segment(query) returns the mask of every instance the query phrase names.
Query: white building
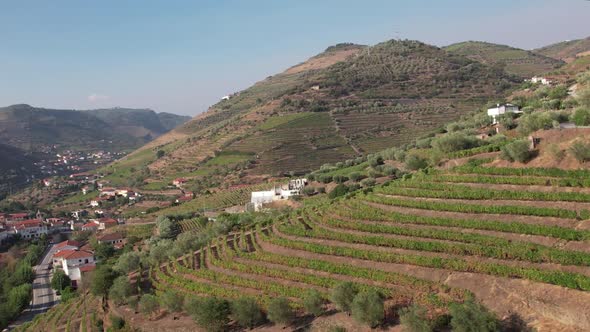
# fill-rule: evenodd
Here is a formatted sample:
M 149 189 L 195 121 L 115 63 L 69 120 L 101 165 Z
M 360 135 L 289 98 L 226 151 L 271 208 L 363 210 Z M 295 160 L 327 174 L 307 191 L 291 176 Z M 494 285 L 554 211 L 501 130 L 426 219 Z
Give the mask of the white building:
M 307 183 L 307 179 L 298 179 L 294 180 L 291 180 L 288 185 L 284 186 L 276 186 L 271 190 L 265 191 L 251 192 L 251 200 L 250 204 L 253 206 L 255 211 L 258 211 L 265 204 L 271 203 L 275 201 L 283 200 L 288 199 L 293 196 L 297 196 L 301 194 L 301 190 L 304 188 Z
M 48 235 L 48 227 L 44 224 L 42 220 L 36 219 L 32 219 L 30 220 L 26 220 L 18 222 L 12 225 L 14 234 L 18 234 L 24 239 L 30 239 L 37 238 L 43 234 Z
M 539 83 L 543 85 L 551 85 L 552 83 L 552 81 L 547 79 L 548 78 L 543 77 L 539 77 L 535 76 L 536 77 L 532 77 L 530 81 L 535 84 Z
M 518 106 L 511 104 L 497 104 L 497 107 L 488 109 L 487 114 L 493 118 L 493 124 L 497 124 L 499 116 L 500 116 L 506 113 L 513 113 L 517 114 L 522 112 Z
M 95 268 L 96 261 L 92 252 L 84 250 L 62 250 L 54 254 L 53 258 L 54 266 L 58 266 L 60 265 L 66 275 L 71 279 L 74 286 L 82 279 L 83 272 L 91 270 Z

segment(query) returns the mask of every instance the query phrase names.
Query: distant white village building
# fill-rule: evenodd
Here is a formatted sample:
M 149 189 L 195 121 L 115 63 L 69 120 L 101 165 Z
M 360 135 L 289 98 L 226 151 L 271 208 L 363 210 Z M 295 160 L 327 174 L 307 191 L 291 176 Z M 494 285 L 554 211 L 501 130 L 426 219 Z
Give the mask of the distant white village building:
M 249 205 L 256 211 L 260 210 L 264 204 L 272 203 L 272 202 L 276 201 L 289 199 L 290 197 L 297 196 L 301 194 L 301 190 L 307 185 L 307 179 L 297 179 L 289 181 L 289 185 L 276 186 L 272 189 L 267 191 L 259 191 L 251 193 L 251 200 Z
M 522 112 L 518 106 L 511 104 L 497 104 L 497 107 L 488 109 L 487 112 L 488 116 L 491 116 L 493 120 L 493 124 L 497 124 L 499 116 L 500 116 L 506 113 L 517 113 L 515 114 L 522 113 Z
M 543 85 L 551 85 L 552 83 L 552 81 L 544 77 L 539 77 L 535 76 L 530 79 L 530 83 L 531 82 L 536 84 L 539 83 Z
M 228 95 L 224 96 L 220 99 L 223 100 L 229 100 L 231 97 Z

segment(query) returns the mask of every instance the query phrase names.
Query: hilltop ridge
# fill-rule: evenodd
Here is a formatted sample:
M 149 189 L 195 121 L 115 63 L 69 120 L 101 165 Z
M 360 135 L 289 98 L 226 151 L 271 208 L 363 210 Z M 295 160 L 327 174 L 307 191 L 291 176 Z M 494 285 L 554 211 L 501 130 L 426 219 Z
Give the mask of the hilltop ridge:
M 189 178 L 196 192 L 218 182 L 208 172 L 204 179 L 200 169 L 219 154 L 231 155 L 240 163 L 227 165 L 231 169 L 226 171 L 229 182 L 238 181 L 233 166 L 241 169 L 240 181 L 249 181 L 262 176 L 277 176 L 292 172 L 299 174 L 312 170 L 327 162 L 334 162 L 377 151 L 392 145 L 403 145 L 418 136 L 430 132 L 445 122 L 459 117 L 490 98 L 496 98 L 515 85 L 518 79 L 498 69 L 417 41 L 392 40 L 369 47 L 351 44 L 340 44 L 276 75 L 271 76 L 242 91 L 233 94 L 229 100 L 222 100 L 207 111 L 143 147 L 112 167 L 121 169 L 121 165 L 142 165 L 150 168 L 152 181 L 163 181 L 181 175 Z M 163 157 L 155 158 L 158 150 L 163 151 Z M 103 170 L 108 173 L 113 172 L 113 168 Z
M 501 68 L 512 74 L 517 75 L 522 78 L 528 78 L 548 72 L 561 66 L 565 63 L 559 59 L 555 59 L 536 52 L 524 50 L 509 46 L 479 41 L 467 41 L 446 46 L 444 49 L 451 53 L 465 56 L 473 60 Z

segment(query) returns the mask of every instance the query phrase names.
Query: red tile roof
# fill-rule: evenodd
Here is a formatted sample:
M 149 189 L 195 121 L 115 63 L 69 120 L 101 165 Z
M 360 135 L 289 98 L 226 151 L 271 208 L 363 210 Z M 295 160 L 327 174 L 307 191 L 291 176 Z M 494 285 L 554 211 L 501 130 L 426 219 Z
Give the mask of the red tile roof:
M 12 218 L 24 218 L 28 217 L 29 214 L 27 213 L 15 213 L 7 215 Z
M 70 240 L 66 240 L 66 241 L 61 242 L 55 245 L 56 248 L 62 248 L 68 246 L 80 247 L 80 243 L 77 241 Z
M 111 241 L 123 239 L 123 235 L 119 233 L 109 233 L 111 234 L 106 234 L 99 238 L 97 239 L 100 241 Z
M 64 257 L 66 259 L 78 259 L 90 257 L 94 257 L 94 255 L 92 252 L 79 250 L 72 251 L 74 252 Z
M 79 268 L 79 269 L 81 273 L 88 272 L 95 270 L 96 266 L 95 264 L 91 264 L 87 265 L 84 266 L 80 267 Z
M 26 220 L 18 222 L 12 225 L 16 228 L 22 229 L 23 228 L 37 227 L 41 225 L 42 224 L 42 220 L 36 219 L 29 219 L 31 220 Z
M 93 222 L 90 222 L 85 224 L 81 227 L 84 228 L 95 228 L 93 227 L 97 228 L 98 226 L 99 225 Z
M 58 252 L 53 255 L 54 258 L 63 258 L 67 260 L 70 259 L 78 259 L 82 258 L 93 257 L 94 255 L 92 252 L 83 250 L 71 250 L 67 249 L 69 250 L 63 250 Z
M 116 224 L 118 223 L 117 220 L 116 220 L 112 218 L 100 218 L 99 221 L 100 223 L 111 224 Z

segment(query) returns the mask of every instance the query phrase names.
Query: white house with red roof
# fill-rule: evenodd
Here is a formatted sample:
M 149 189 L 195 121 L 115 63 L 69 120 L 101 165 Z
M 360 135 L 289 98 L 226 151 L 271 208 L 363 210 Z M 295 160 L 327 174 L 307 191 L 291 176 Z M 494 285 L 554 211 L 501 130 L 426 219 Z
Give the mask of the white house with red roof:
M 98 230 L 99 228 L 99 222 L 95 220 L 93 220 L 89 222 L 83 225 L 82 224 L 81 230 L 84 231 L 90 231 L 94 232 Z
M 116 196 L 117 192 L 118 191 L 114 188 L 107 187 L 100 189 L 100 193 L 99 196 L 112 196 L 112 197 Z
M 98 221 L 99 227 L 98 225 L 98 230 L 104 230 L 118 225 L 118 221 L 116 219 L 110 218 L 100 218 Z
M 73 286 L 77 286 L 77 284 L 82 278 L 82 272 L 94 269 L 96 263 L 93 252 L 85 250 L 74 250 L 69 249 L 65 250 L 62 250 L 54 254 L 53 258 L 54 266 L 61 266 L 64 272 L 72 281 Z
M 42 220 L 38 219 L 31 219 L 29 220 L 25 220 L 14 223 L 11 226 L 13 230 L 14 234 L 18 234 L 24 239 L 30 239 L 37 238 L 44 234 L 48 234 L 48 227 L 44 224 Z
M 80 247 L 80 242 L 72 240 L 66 240 L 55 245 L 55 249 L 58 251 L 65 250 L 78 250 Z
M 123 235 L 120 233 L 109 233 L 111 234 L 106 234 L 98 238 L 98 243 L 103 244 L 109 244 L 116 248 L 116 249 L 120 249 L 123 248 L 125 240 Z

